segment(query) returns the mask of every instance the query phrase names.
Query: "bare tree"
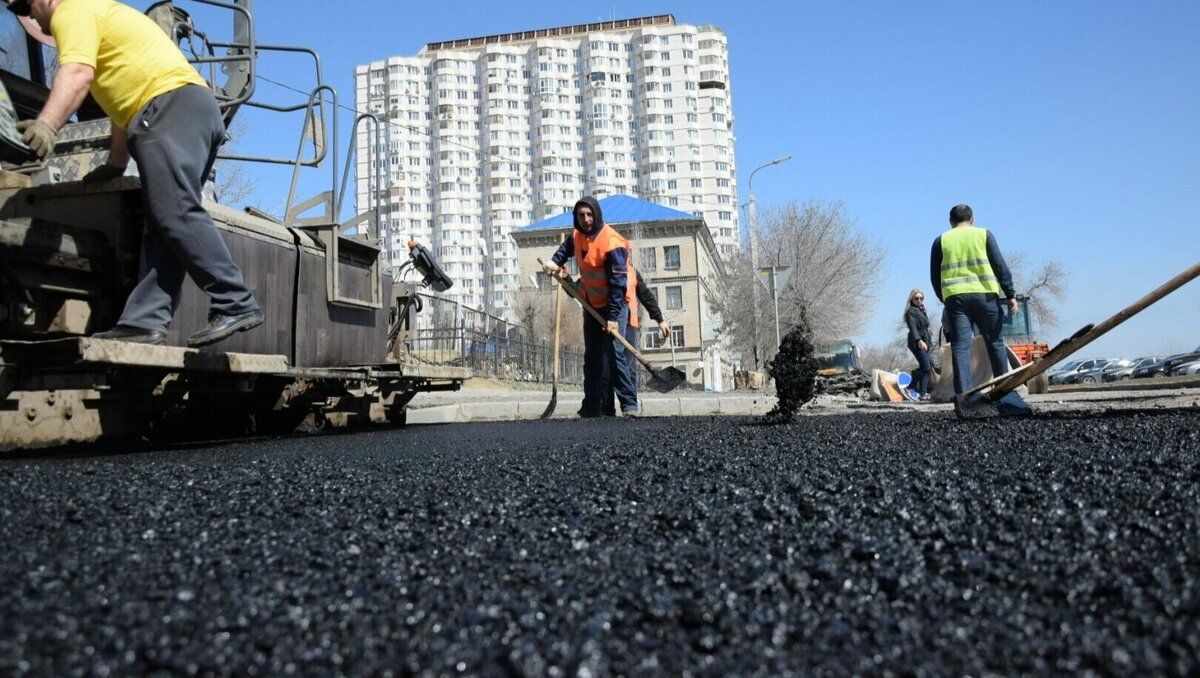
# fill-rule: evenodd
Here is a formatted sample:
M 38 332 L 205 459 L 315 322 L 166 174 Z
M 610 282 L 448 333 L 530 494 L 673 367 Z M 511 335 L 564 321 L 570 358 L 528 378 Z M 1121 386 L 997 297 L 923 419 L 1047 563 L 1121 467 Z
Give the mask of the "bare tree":
M 1014 286 L 1018 294 L 1028 297 L 1028 309 L 1039 331 L 1044 333 L 1057 326 L 1059 319 L 1058 306 L 1066 297 L 1069 275 L 1061 264 L 1054 260 L 1045 261 L 1031 272 L 1028 258 L 1021 251 L 1007 255 L 1007 262 L 1013 276 Z
M 792 266 L 792 274 L 779 298 L 779 336 L 785 335 L 798 321 L 801 309 L 805 309 L 814 341 L 818 346 L 857 334 L 868 318 L 874 300 L 883 254 L 879 246 L 869 240 L 847 216 L 840 202 L 809 201 L 801 205 L 795 203 L 764 211 L 759 267 Z M 715 293 L 708 297 L 713 309 L 722 319 L 722 332 L 749 363 L 761 363 L 762 359 L 775 353 L 775 314 L 770 292 L 758 295 L 758 308 L 753 304 L 753 285 L 759 285 L 747 254 L 742 253 L 728 262 L 726 279 L 717 284 Z M 755 356 L 754 324 L 757 313 L 759 343 L 765 355 Z
M 878 346 L 864 346 L 861 350 L 861 360 L 863 371 L 869 375 L 874 369 L 892 372 L 907 368 L 910 364 L 916 364 L 908 349 L 905 336 L 901 336 L 886 344 Z
M 227 205 L 237 205 L 242 203 L 255 192 L 257 186 L 255 180 L 246 173 L 244 162 L 228 160 L 218 160 L 214 169 L 216 181 L 216 194 L 220 202 Z M 237 142 L 247 134 L 246 118 L 234 118 L 227 131 L 229 139 L 222 147 L 223 153 L 229 153 L 236 149 Z
M 552 342 L 554 334 L 554 307 L 556 290 L 543 290 L 527 287 L 517 292 L 516 309 L 520 324 L 531 330 L 533 340 Z M 582 312 L 578 304 L 563 293 L 560 327 L 561 346 L 583 350 Z

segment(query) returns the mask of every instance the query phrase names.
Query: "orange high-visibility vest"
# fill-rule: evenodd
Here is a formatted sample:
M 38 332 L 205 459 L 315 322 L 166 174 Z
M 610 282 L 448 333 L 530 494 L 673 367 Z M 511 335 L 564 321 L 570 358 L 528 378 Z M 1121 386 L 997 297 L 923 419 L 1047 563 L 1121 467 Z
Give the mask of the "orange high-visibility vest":
M 628 242 L 618 233 L 606 224 L 593 240 L 576 229 L 574 233 L 574 251 L 587 300 L 596 309 L 607 308 L 609 291 L 605 263 L 608 254 L 615 249 L 622 248 L 629 250 Z M 636 292 L 636 278 L 630 256 L 627 260 L 627 281 L 625 298 L 630 308 L 632 318 L 637 309 Z
M 635 329 L 639 329 L 639 307 L 636 294 L 637 286 L 640 282 L 637 277 L 636 272 L 632 264 L 632 259 L 630 254 L 628 269 L 628 288 L 632 290 L 632 294 L 628 294 L 630 311 L 629 320 L 629 325 Z

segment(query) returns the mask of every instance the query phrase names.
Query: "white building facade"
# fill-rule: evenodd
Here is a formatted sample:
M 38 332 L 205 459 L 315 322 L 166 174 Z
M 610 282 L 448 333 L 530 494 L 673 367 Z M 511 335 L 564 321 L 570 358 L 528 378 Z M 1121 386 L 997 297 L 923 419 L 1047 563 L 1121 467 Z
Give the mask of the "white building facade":
M 724 33 L 714 26 L 677 24 L 671 14 L 427 44 L 416 56 L 390 58 L 356 67 L 356 108 L 382 120 L 376 153 L 370 148 L 372 129 L 365 122 L 356 133 L 356 199 L 359 212 L 379 206 L 393 265 L 406 260 L 405 242 L 411 238 L 429 247 L 456 284 L 446 295 L 499 316 L 509 316 L 521 281 L 511 231 L 570 209 L 580 196 L 627 194 L 699 216 L 708 226 L 720 256 L 727 258 L 738 248 L 738 202 L 727 41 Z

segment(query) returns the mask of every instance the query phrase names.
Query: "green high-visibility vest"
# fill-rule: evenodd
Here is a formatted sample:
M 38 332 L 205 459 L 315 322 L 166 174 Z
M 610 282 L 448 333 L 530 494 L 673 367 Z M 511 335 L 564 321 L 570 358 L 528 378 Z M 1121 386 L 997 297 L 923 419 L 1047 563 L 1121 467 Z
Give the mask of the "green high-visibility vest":
M 1000 285 L 987 257 L 987 229 L 971 226 L 959 226 L 943 233 L 941 237 L 942 258 L 941 273 L 941 287 L 943 300 L 959 294 L 978 293 L 987 293 L 1000 294 Z

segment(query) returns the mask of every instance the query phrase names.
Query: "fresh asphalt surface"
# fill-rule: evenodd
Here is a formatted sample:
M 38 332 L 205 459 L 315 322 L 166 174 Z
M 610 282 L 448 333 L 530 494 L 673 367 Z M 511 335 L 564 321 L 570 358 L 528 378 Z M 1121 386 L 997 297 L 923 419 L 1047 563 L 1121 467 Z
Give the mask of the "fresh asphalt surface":
M 1200 415 L 1193 408 L 1095 416 L 1045 415 L 1029 420 L 958 422 L 948 413 L 807 416 L 777 428 L 738 418 L 559 421 L 411 427 L 407 430 L 239 442 L 207 447 L 0 461 L 0 674 L 97 675 L 157 672 L 213 674 L 523 674 L 527 675 L 950 674 L 1094 672 L 1129 675 L 1200 673 Z

